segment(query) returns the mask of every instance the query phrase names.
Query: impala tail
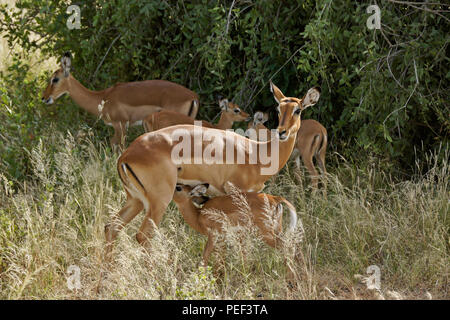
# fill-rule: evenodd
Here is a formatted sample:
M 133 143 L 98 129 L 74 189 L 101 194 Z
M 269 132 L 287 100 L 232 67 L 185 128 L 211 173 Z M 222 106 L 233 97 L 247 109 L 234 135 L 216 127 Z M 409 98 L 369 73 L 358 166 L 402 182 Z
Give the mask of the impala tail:
M 199 105 L 199 101 L 197 100 L 193 100 L 191 103 L 190 110 L 189 108 L 188 116 L 192 118 L 195 118 L 196 113 L 197 115 Z
M 298 221 L 296 210 L 294 206 L 287 200 L 281 197 L 279 197 L 280 202 L 284 203 L 287 207 L 289 212 L 289 225 L 287 229 L 287 232 L 293 232 L 295 229 L 297 225 L 297 219 Z
M 147 194 L 143 185 L 129 165 L 126 163 L 122 163 L 118 165 L 118 169 L 119 175 L 125 187 L 131 194 L 135 194 L 135 192 L 137 192 L 143 195 Z
M 143 122 L 144 131 L 147 132 L 155 131 L 154 130 L 154 118 L 156 113 L 152 113 L 154 114 L 149 115 Z
M 322 139 L 321 144 L 317 152 L 317 154 L 320 154 L 321 153 L 323 149 L 327 147 L 327 134 L 323 134 L 323 138 Z

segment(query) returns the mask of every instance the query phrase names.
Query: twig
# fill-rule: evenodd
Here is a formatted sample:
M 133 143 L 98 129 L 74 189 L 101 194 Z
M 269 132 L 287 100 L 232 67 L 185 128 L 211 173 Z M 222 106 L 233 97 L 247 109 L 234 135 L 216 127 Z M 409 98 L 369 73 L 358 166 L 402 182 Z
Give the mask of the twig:
M 407 105 L 415 91 L 419 83 L 418 77 L 416 63 L 414 58 L 413 62 L 415 74 L 416 82 L 414 87 L 406 102 L 402 107 L 397 109 L 393 111 L 387 116 L 383 122 L 383 127 L 385 124 L 385 123 L 390 116 L 394 113 L 406 108 Z
M 232 4 L 231 5 L 228 13 L 227 22 L 225 35 L 229 34 L 228 33 L 229 28 L 230 20 L 232 9 L 235 3 L 235 0 L 233 0 Z
M 121 37 L 121 33 L 119 33 L 114 39 L 111 43 L 102 59 L 96 69 L 90 80 L 91 83 L 96 77 L 97 73 L 99 70 L 104 61 L 110 50 L 116 41 Z
M 417 3 L 404 1 L 388 0 L 390 2 L 394 3 L 407 5 L 411 7 L 416 9 L 425 11 L 430 12 L 437 15 L 450 22 L 450 19 L 439 13 L 442 12 L 449 12 L 449 10 L 433 10 L 426 7 L 419 7 L 413 4 L 423 5 L 426 4 L 426 5 L 430 5 L 430 3 Z M 443 5 L 445 4 L 441 4 L 439 5 Z
M 248 104 L 251 104 L 255 98 L 259 95 L 264 88 L 266 84 L 267 83 L 273 79 L 286 65 L 286 64 L 290 62 L 293 57 L 304 47 L 310 42 L 308 41 L 296 50 L 289 58 L 275 73 L 270 76 L 269 81 L 267 81 L 264 85 L 251 100 Z

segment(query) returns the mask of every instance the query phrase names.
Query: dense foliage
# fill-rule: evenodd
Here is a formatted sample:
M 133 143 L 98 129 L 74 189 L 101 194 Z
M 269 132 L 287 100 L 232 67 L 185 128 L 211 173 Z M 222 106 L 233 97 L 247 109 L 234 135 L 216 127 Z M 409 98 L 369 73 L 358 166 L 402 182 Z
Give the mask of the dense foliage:
M 38 49 L 46 56 L 60 57 L 68 49 L 73 53 L 74 76 L 91 89 L 101 89 L 116 82 L 161 78 L 181 83 L 200 94 L 202 106 L 199 117 L 212 119 L 217 111 L 214 98 L 217 93 L 231 97 L 249 111 L 273 107 L 273 99 L 268 89 L 268 82 L 270 78 L 289 96 L 302 96 L 309 87 L 318 85 L 323 89 L 320 103 L 306 113 L 303 118 L 316 118 L 328 129 L 332 148 L 347 157 L 365 154 L 374 154 L 409 169 L 413 165 L 415 146 L 425 145 L 425 150 L 437 148 L 440 143 L 447 144 L 450 131 L 449 84 L 450 76 L 447 49 L 449 38 L 448 6 L 431 3 L 425 5 L 403 1 L 378 1 L 381 11 L 381 30 L 369 30 L 365 23 L 372 14 L 366 12 L 367 6 L 377 1 L 324 0 L 284 1 L 182 1 L 103 0 L 77 2 L 81 9 L 81 29 L 68 30 L 67 25 L 69 1 L 22 0 L 16 2 L 16 8 L 0 8 L 0 31 L 13 49 L 16 44 L 24 49 L 13 51 L 15 58 L 9 73 L 3 75 L 1 121 L 13 131 L 3 133 L 2 144 L 15 139 L 25 146 L 29 143 L 28 135 L 36 136 L 45 121 L 57 121 L 71 129 L 84 114 L 75 108 L 51 109 L 41 105 L 36 94 L 45 84 L 44 77 L 28 80 L 26 56 Z M 0 149 L 3 158 L 18 156 L 3 145 Z M 271 116 L 272 127 L 276 124 L 274 112 Z M 17 165 L 17 160 L 9 159 L 9 165 Z M 24 173 L 20 172 L 10 172 L 14 177 Z M 29 92 L 32 101 L 23 98 Z

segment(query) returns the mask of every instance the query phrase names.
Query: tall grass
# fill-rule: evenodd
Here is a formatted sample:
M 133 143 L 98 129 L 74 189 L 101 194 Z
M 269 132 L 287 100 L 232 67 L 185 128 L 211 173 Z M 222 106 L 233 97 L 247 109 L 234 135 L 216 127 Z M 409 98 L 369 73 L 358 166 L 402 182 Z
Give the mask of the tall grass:
M 50 130 L 31 152 L 33 174 L 27 181 L 16 187 L 2 174 L 0 180 L 0 299 L 216 299 L 351 299 L 396 298 L 449 298 L 449 169 L 447 148 L 444 157 L 429 155 L 428 172 L 421 172 L 407 181 L 397 182 L 381 170 L 379 164 L 369 159 L 366 167 L 351 165 L 340 159 L 336 168 L 330 168 L 327 200 L 319 194 L 312 196 L 303 177 L 300 182 L 293 165 L 287 167 L 266 188 L 266 192 L 284 196 L 294 203 L 305 230 L 303 239 L 291 239 L 304 258 L 300 260 L 290 260 L 298 274 L 292 289 L 286 281 L 285 250 L 277 251 L 264 245 L 254 229 L 244 233 L 244 239 L 229 233 L 222 248 L 213 255 L 208 269 L 200 268 L 201 255 L 206 239 L 188 227 L 183 221 L 175 205 L 171 204 L 156 235 L 151 242 L 151 254 L 145 253 L 134 238 L 143 216 L 139 216 L 119 234 L 114 251 L 114 263 L 106 272 L 102 257 L 104 242 L 104 226 L 125 202 L 125 195 L 115 169 L 117 156 L 102 144 L 94 143 L 90 136 L 55 133 Z M 381 290 L 369 291 L 356 275 L 367 276 L 366 268 L 375 264 L 381 269 Z M 67 285 L 69 265 L 79 266 L 81 273 L 81 289 L 71 291 Z M 97 294 L 96 289 L 101 278 L 102 290 Z

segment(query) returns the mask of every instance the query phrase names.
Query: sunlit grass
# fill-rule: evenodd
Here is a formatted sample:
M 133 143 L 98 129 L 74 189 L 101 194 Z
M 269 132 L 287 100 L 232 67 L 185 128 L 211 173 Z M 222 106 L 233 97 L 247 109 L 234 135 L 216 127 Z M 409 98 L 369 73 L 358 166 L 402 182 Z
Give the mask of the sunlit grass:
M 294 203 L 305 228 L 304 239 L 290 239 L 303 256 L 303 260 L 289 260 L 295 267 L 297 279 L 292 289 L 287 285 L 283 251 L 274 250 L 264 245 L 254 230 L 246 230 L 243 238 L 230 232 L 225 239 L 225 245 L 213 255 L 208 270 L 199 269 L 205 238 L 186 226 L 174 203 L 169 206 L 158 232 L 151 243 L 151 254 L 146 254 L 134 238 L 143 217 L 142 213 L 120 233 L 114 251 L 114 263 L 101 277 L 104 266 L 102 255 L 104 243 L 104 226 L 125 202 L 125 195 L 116 171 L 116 155 L 88 134 L 80 134 L 78 138 L 50 130 L 31 153 L 33 173 L 26 183 L 14 185 L 2 174 L 0 186 L 0 299 L 95 299 L 99 298 L 114 299 L 322 299 L 429 298 L 449 298 L 449 216 L 448 154 L 440 161 L 431 154 L 428 161 L 429 170 L 403 182 L 396 182 L 382 171 L 375 161 L 364 167 L 356 167 L 335 159 L 337 166 L 329 170 L 327 200 L 318 193 L 313 197 L 308 187 L 308 179 L 298 180 L 295 165 L 291 164 L 274 180 L 267 185 L 265 192 L 284 196 Z M 367 276 L 366 268 L 376 264 L 381 270 L 381 291 L 369 291 L 355 275 Z M 81 289 L 72 292 L 67 285 L 69 265 L 79 266 L 81 273 Z M 102 289 L 98 294 L 95 289 L 102 278 Z

